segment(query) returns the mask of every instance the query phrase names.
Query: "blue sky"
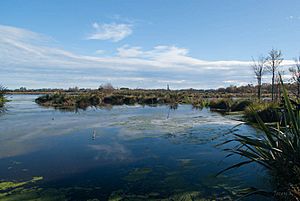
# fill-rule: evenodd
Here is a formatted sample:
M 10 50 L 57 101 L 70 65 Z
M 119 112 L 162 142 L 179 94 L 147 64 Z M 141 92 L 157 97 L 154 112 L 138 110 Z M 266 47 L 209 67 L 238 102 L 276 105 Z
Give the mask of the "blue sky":
M 54 0 L 48 1 L 32 0 L 28 1 L 16 0 L 2 0 L 0 4 L 0 82 L 10 88 L 18 88 L 22 86 L 30 88 L 55 87 L 66 88 L 75 86 L 96 88 L 101 84 L 109 82 L 118 87 L 126 86 L 133 88 L 165 88 L 167 84 L 174 88 L 214 88 L 235 84 L 256 83 L 250 67 L 251 56 L 255 57 L 267 53 L 272 47 L 282 49 L 286 66 L 292 63 L 292 59 L 300 54 L 300 1 L 258 0 L 223 0 L 155 1 L 138 0 L 134 1 L 116 0 Z

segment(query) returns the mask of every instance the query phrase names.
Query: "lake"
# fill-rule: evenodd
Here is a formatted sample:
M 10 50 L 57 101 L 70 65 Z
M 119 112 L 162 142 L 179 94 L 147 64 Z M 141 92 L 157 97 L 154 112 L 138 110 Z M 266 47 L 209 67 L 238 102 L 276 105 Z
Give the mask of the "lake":
M 218 172 L 240 160 L 239 156 L 223 159 L 228 154 L 222 150 L 224 147 L 215 146 L 229 138 L 233 127 L 241 123 L 233 117 L 223 116 L 218 113 L 210 112 L 209 109 L 198 110 L 189 105 L 180 105 L 175 111 L 167 106 L 116 106 L 109 108 L 91 108 L 74 112 L 42 107 L 34 103 L 35 95 L 11 95 L 7 97 L 12 101 L 7 103 L 6 112 L 0 115 L 0 181 L 12 181 L 17 182 L 28 181 L 35 177 L 43 177 L 38 181 L 28 183 L 22 191 L 13 192 L 28 198 L 43 196 L 56 200 L 181 200 L 185 197 L 199 196 L 206 200 L 234 200 L 236 192 L 240 189 L 246 187 L 257 187 L 270 188 L 268 179 L 263 170 L 256 166 L 252 165 L 231 171 L 216 177 Z M 233 129 L 234 132 L 246 135 L 257 135 L 258 131 L 249 125 L 242 125 Z M 244 200 L 266 200 L 265 198 L 256 196 Z

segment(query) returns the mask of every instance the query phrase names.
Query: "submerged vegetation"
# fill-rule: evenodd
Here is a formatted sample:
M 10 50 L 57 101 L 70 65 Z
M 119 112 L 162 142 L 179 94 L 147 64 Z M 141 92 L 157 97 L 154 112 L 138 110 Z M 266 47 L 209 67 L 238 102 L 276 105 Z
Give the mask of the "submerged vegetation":
M 28 200 L 55 200 L 55 194 L 51 194 L 41 193 L 42 189 L 39 188 L 35 186 L 36 183 L 43 179 L 43 177 L 33 177 L 31 180 L 27 181 L 0 181 L 0 199 L 4 201 Z
M 272 184 L 275 191 L 273 192 L 267 192 L 260 189 L 254 189 L 247 195 L 255 194 L 255 193 L 274 197 L 279 200 L 286 200 L 295 201 L 300 199 L 300 121 L 300 112 L 298 107 L 292 104 L 294 102 L 289 99 L 286 89 L 283 89 L 283 94 L 284 96 L 282 110 L 282 115 L 284 123 L 284 127 L 280 127 L 279 121 L 276 126 L 267 126 L 262 119 L 260 113 L 255 111 L 259 108 L 252 107 L 249 108 L 251 115 L 255 115 L 257 121 L 259 126 L 263 132 L 262 135 L 255 137 L 234 134 L 234 139 L 226 141 L 225 144 L 233 142 L 239 143 L 238 145 L 232 148 L 224 150 L 231 152 L 229 155 L 238 155 L 245 159 L 245 160 L 230 167 L 222 171 L 222 172 L 251 163 L 257 163 L 267 169 L 272 179 Z M 270 111 L 270 107 L 268 106 L 262 105 L 263 111 Z M 266 115 L 272 115 L 270 114 L 263 114 Z

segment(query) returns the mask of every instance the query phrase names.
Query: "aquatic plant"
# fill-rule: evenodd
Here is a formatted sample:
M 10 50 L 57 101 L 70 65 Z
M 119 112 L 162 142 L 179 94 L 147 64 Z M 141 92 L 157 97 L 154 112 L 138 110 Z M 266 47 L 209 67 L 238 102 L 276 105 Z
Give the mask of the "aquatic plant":
M 36 188 L 31 185 L 43 179 L 43 177 L 33 177 L 31 180 L 27 181 L 0 181 L 0 199 L 3 200 L 34 200 L 33 196 L 35 192 Z M 38 197 L 38 194 L 35 194 L 35 199 L 39 198 L 40 200 L 40 197 Z
M 48 94 L 38 97 L 35 101 L 36 103 L 41 104 L 50 104 L 54 106 L 59 105 L 66 103 L 67 99 L 66 98 L 66 94 L 64 93 L 56 93 L 52 94 Z
M 136 181 L 140 180 L 145 179 L 148 174 L 152 172 L 152 169 L 150 168 L 137 168 L 135 169 L 129 173 L 126 177 L 124 177 L 125 180 L 130 181 Z
M 198 109 L 202 109 L 209 106 L 209 102 L 205 99 L 198 99 L 191 101 L 191 103 L 193 107 L 194 108 Z
M 187 192 L 175 193 L 176 194 L 170 196 L 167 198 L 161 198 L 159 193 L 151 193 L 143 195 L 129 194 L 127 194 L 121 190 L 120 190 L 112 193 L 109 198 L 108 201 L 139 201 L 143 200 L 152 201 L 207 201 L 212 199 L 208 199 L 204 198 L 203 197 L 200 192 L 196 191 Z
M 100 197 L 95 194 L 95 191 L 100 188 L 95 186 L 91 187 L 85 187 L 77 186 L 57 188 L 49 187 L 45 187 L 44 185 L 40 185 L 40 181 L 43 180 L 43 177 L 34 177 L 30 180 L 26 181 L 0 181 L 0 200 L 3 201 L 51 201 L 74 200 L 85 200 L 94 201 L 99 200 L 95 197 Z M 84 197 L 85 199 L 81 198 Z
M 6 101 L 4 97 L 0 97 L 0 107 L 3 107 Z
M 233 100 L 231 99 L 214 99 L 210 101 L 209 105 L 211 109 L 216 110 L 221 110 L 227 112 L 229 112 L 231 107 L 233 103 Z
M 9 101 L 5 98 L 6 92 L 7 92 L 6 87 L 5 87 L 2 85 L 0 85 L 0 113 L 1 113 L 5 111 L 4 106 L 7 101 Z
M 246 108 L 252 104 L 252 101 L 248 100 L 239 100 L 241 101 L 236 101 L 232 104 L 231 108 L 231 112 L 241 111 L 245 111 Z
M 299 187 L 300 183 L 300 113 L 299 108 L 292 104 L 285 89 L 283 89 L 283 113 L 286 127 L 281 128 L 278 122 L 276 127 L 266 126 L 258 114 L 255 115 L 259 126 L 263 132 L 261 136 L 245 136 L 238 134 L 234 134 L 234 138 L 223 143 L 224 144 L 234 142 L 239 144 L 233 148 L 224 150 L 230 152 L 228 156 L 234 155 L 238 155 L 245 159 L 245 160 L 229 167 L 221 171 L 219 174 L 234 168 L 237 168 L 252 163 L 256 163 L 264 167 L 268 172 L 271 177 L 271 179 L 275 192 L 267 192 L 261 189 L 252 189 L 245 195 L 260 194 L 267 196 L 272 196 L 280 200 L 300 200 L 300 191 Z M 254 114 L 256 109 L 252 108 Z M 281 84 L 283 85 L 282 79 Z
M 260 116 L 259 117 L 263 122 L 268 123 L 275 122 L 279 122 L 281 118 L 282 114 L 280 112 L 280 108 L 278 104 L 279 103 L 269 102 L 252 102 L 245 110 L 244 116 L 248 121 L 257 123 L 257 119 L 256 116 Z
M 75 106 L 76 108 L 85 109 L 90 106 L 95 106 L 99 105 L 101 100 L 100 99 L 100 98 L 94 95 L 83 95 L 81 96 L 76 96 L 75 101 Z
M 148 90 L 129 90 L 124 89 L 120 90 L 116 90 L 110 91 L 104 90 L 100 90 L 88 92 L 73 91 L 69 92 L 57 92 L 50 94 L 45 95 L 38 97 L 35 101 L 37 104 L 48 107 L 63 108 L 76 108 L 85 109 L 90 106 L 122 105 L 132 105 L 137 104 L 154 106 L 163 104 L 172 106 L 176 106 L 179 104 L 192 104 L 194 107 L 201 108 L 208 105 L 208 102 L 203 98 L 202 98 L 200 93 L 175 91 Z
M 225 112 L 238 112 L 243 111 L 253 102 L 249 100 L 242 100 L 224 99 L 212 99 L 209 103 L 209 108 L 210 106 L 211 110 L 215 110 Z

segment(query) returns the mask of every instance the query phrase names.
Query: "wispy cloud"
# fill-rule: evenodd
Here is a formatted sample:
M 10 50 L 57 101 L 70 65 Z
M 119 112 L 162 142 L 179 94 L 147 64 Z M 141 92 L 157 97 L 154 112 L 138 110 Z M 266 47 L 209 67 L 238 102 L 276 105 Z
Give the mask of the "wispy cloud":
M 291 20 L 292 21 L 296 20 L 300 20 L 300 17 L 298 16 L 291 15 L 285 18 L 288 20 Z
M 0 59 L 1 63 L 0 72 L 0 79 L 2 83 L 11 88 L 16 88 L 22 86 L 34 88 L 51 87 L 60 87 L 67 88 L 71 86 L 88 87 L 95 88 L 105 82 L 110 82 L 114 85 L 119 87 L 124 86 L 135 88 L 161 88 L 170 83 L 172 88 L 212 88 L 233 84 L 227 80 L 236 80 L 248 83 L 255 80 L 251 70 L 249 61 L 206 61 L 190 56 L 188 49 L 171 45 L 159 45 L 147 50 L 140 47 L 123 46 L 117 49 L 114 55 L 106 55 L 90 56 L 78 54 L 53 46 L 51 39 L 42 35 L 27 30 L 14 27 L 0 25 Z M 293 61 L 284 61 L 285 65 L 293 63 Z
M 138 57 L 144 55 L 144 53 L 145 52 L 141 51 L 141 47 L 129 47 L 128 45 L 124 45 L 126 46 L 123 46 L 119 48 L 117 48 L 117 55 L 121 57 L 128 57 L 126 58 L 134 57 Z
M 99 24 L 95 22 L 93 25 L 92 25 L 95 31 L 87 37 L 87 39 L 94 40 L 110 40 L 114 42 L 118 42 L 118 41 L 122 40 L 132 34 L 132 25 L 123 23 L 121 24 L 114 23 L 108 24 Z
M 95 54 L 103 54 L 107 51 L 103 50 L 97 50 L 96 49 Z

